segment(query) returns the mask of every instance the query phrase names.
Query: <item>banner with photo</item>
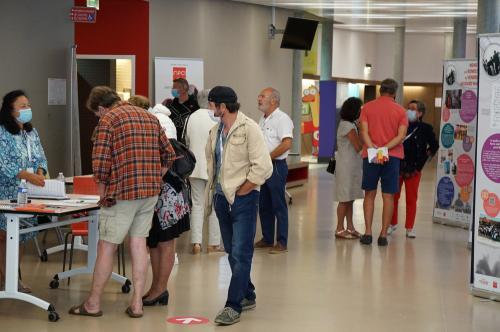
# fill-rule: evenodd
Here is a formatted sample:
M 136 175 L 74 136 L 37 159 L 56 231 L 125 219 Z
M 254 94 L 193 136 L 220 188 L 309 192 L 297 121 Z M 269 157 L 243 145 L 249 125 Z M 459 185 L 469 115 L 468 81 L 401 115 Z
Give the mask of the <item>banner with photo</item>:
M 471 225 L 472 217 L 475 161 L 477 106 L 477 60 L 448 60 L 444 62 L 441 122 L 439 138 L 440 146 L 437 157 L 438 157 L 434 210 L 433 217 L 434 222 L 467 228 Z
M 187 79 L 189 83 L 195 86 L 199 91 L 204 89 L 204 64 L 203 59 L 175 58 L 159 57 L 155 57 L 154 60 L 155 103 L 158 104 L 169 98 L 173 99 L 171 91 L 174 79 L 181 78 Z
M 479 81 L 478 100 L 477 143 L 474 206 L 474 234 L 472 260 L 472 268 L 473 294 L 497 299 L 500 292 L 500 160 L 500 35 L 482 35 L 478 40 Z

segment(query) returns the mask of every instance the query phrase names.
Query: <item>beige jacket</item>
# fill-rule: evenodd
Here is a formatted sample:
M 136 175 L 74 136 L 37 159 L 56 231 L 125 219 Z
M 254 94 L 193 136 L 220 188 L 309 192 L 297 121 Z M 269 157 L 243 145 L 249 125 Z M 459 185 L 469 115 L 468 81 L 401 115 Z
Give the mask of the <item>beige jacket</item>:
M 220 179 L 222 189 L 229 204 L 233 204 L 235 199 L 235 194 L 242 184 L 247 180 L 257 185 L 257 190 L 272 175 L 273 167 L 271 159 L 262 133 L 256 122 L 249 118 L 241 112 L 238 112 L 237 118 L 229 132 L 223 150 L 223 159 L 221 164 Z M 210 131 L 209 139 L 206 146 L 207 167 L 208 175 L 208 182 L 205 193 L 205 215 L 209 216 L 212 210 L 212 201 L 215 190 L 215 146 L 217 141 L 218 125 L 215 125 Z

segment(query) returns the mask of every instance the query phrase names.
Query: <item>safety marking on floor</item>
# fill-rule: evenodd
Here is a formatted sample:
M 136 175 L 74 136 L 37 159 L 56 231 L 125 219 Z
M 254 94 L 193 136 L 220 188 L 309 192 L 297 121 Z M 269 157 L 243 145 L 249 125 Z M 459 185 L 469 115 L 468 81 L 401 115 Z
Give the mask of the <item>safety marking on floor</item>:
M 175 317 L 167 318 L 167 322 L 172 324 L 183 325 L 196 325 L 205 324 L 209 322 L 209 319 L 203 317 L 185 316 L 179 316 Z

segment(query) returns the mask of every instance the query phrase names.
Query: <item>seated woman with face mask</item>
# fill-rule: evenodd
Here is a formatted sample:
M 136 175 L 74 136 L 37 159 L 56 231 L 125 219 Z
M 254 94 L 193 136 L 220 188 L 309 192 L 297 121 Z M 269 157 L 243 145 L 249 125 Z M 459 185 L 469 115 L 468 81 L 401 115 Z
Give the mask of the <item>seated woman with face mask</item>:
M 31 105 L 25 93 L 19 89 L 5 94 L 0 111 L 0 200 L 17 199 L 17 192 L 20 181 L 23 180 L 37 186 L 44 186 L 44 180 L 47 169 L 47 161 L 38 133 L 31 124 L 32 116 Z M 6 232 L 6 220 L 4 215 L 0 213 L 0 289 L 4 288 L 5 274 Z M 33 238 L 37 233 L 20 234 L 20 242 L 23 243 Z M 28 293 L 32 290 L 20 281 L 19 291 Z M 33 225 L 37 219 L 23 219 L 23 224 Z
M 439 145 L 431 125 L 423 122 L 422 119 L 425 113 L 425 106 L 421 101 L 413 100 L 408 105 L 407 115 L 409 122 L 409 126 L 407 131 L 407 135 L 404 141 L 404 158 L 401 162 L 400 171 L 400 192 L 403 185 L 405 185 L 406 199 L 406 221 L 405 225 L 407 238 L 415 238 L 416 234 L 414 228 L 419 186 L 422 170 L 426 162 L 432 158 L 439 148 Z M 398 221 L 398 203 L 401 193 L 397 193 L 394 198 L 394 211 L 392 221 L 388 231 L 389 234 L 396 230 Z

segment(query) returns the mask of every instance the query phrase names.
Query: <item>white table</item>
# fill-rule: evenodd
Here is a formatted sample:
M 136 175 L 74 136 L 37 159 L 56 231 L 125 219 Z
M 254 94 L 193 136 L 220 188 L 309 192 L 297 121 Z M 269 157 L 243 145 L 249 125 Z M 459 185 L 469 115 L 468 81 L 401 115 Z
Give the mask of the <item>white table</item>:
M 57 321 L 59 317 L 54 305 L 32 295 L 22 293 L 18 291 L 19 265 L 19 239 L 21 234 L 52 228 L 64 226 L 83 221 L 88 221 L 88 239 L 87 266 L 66 271 L 55 275 L 50 283 L 50 287 L 54 289 L 58 287 L 61 280 L 81 274 L 92 274 L 94 269 L 97 253 L 99 211 L 99 207 L 96 203 L 87 201 L 73 204 L 63 201 L 32 200 L 32 204 L 45 204 L 46 210 L 42 211 L 36 210 L 20 211 L 16 211 L 17 204 L 10 203 L 9 201 L 0 201 L 0 213 L 4 213 L 7 221 L 6 269 L 5 291 L 0 291 L 0 299 L 15 299 L 27 302 L 39 307 L 49 312 L 48 317 L 50 321 Z M 33 217 L 39 215 L 49 216 L 52 222 L 43 225 L 20 229 L 20 219 Z M 126 278 L 120 275 L 113 273 L 111 278 L 123 284 L 122 288 L 122 292 L 129 293 L 131 282 Z M 73 215 L 87 211 L 88 216 L 75 218 Z M 69 195 L 72 200 L 80 200 L 81 195 Z

